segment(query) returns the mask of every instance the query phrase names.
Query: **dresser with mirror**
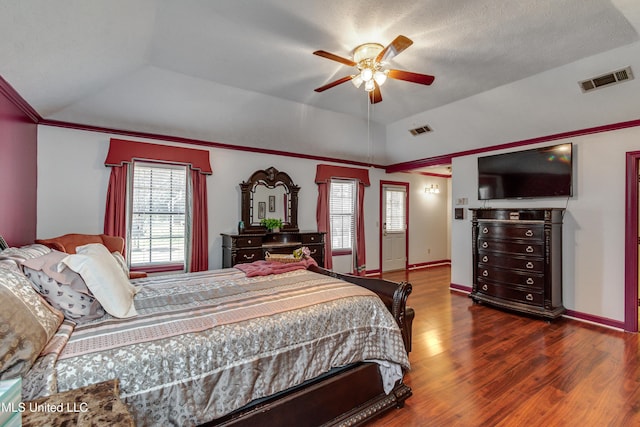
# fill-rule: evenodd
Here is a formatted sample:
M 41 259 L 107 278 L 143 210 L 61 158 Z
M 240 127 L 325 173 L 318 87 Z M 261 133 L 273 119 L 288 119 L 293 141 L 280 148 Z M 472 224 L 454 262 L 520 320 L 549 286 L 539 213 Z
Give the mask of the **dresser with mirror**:
M 241 193 L 241 222 L 237 233 L 222 233 L 223 268 L 233 267 L 235 264 L 251 262 L 265 259 L 267 253 L 276 254 L 291 254 L 294 250 L 304 246 L 310 249 L 310 255 L 320 266 L 324 266 L 324 233 L 313 231 L 301 231 L 298 227 L 298 193 L 300 189 L 286 173 L 271 167 L 267 169 L 254 172 L 248 180 L 240 183 Z M 268 217 L 282 220 L 282 225 L 278 231 L 269 230 L 260 222 Z

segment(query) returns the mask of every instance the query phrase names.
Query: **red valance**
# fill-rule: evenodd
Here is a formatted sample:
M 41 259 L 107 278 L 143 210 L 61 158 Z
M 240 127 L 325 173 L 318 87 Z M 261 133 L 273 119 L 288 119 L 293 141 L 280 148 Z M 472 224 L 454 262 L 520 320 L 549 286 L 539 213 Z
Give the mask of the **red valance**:
M 320 183 L 326 182 L 333 178 L 338 178 L 355 179 L 360 181 L 366 186 L 370 186 L 369 175 L 367 169 L 363 169 L 339 166 L 327 165 L 317 165 L 317 169 L 316 173 L 315 182 Z
M 109 150 L 105 163 L 106 166 L 120 166 L 124 163 L 131 163 L 134 159 L 143 160 L 153 160 L 186 164 L 190 164 L 192 169 L 197 170 L 203 174 L 212 174 L 212 171 L 209 159 L 209 151 L 175 146 L 111 139 Z

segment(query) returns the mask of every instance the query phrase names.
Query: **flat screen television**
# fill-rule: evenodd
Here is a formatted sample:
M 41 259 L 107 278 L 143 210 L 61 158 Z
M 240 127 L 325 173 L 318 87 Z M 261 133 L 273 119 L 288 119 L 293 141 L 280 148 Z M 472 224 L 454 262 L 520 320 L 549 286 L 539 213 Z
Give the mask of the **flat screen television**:
M 478 158 L 478 200 L 556 197 L 568 197 L 572 195 L 572 143 L 557 145 L 495 155 Z

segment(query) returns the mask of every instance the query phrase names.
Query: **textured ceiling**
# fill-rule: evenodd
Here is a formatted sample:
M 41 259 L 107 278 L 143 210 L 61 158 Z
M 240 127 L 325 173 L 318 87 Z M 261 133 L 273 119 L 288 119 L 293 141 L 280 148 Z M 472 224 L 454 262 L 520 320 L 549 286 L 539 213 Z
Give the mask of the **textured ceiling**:
M 494 0 L 399 0 L 374 2 L 363 0 L 218 0 L 214 1 L 124 0 L 13 0 L 0 2 L 0 74 L 45 118 L 132 129 L 140 121 L 147 123 L 146 131 L 153 130 L 153 117 L 166 121 L 161 111 L 163 103 L 180 100 L 184 86 L 196 91 L 203 87 L 234 88 L 362 118 L 370 117 L 384 125 L 638 40 L 638 33 L 624 13 L 640 9 L 636 0 L 546 0 L 524 1 Z M 355 46 L 365 42 L 388 43 L 401 33 L 415 42 L 392 61 L 392 67 L 437 76 L 431 87 L 390 79 L 382 88 L 383 102 L 369 110 L 365 92 L 347 83 L 318 94 L 312 89 L 354 72 L 352 68 L 311 54 L 319 48 L 347 58 Z M 175 129 L 188 127 L 189 116 L 172 115 Z M 173 83 L 175 75 L 182 79 L 180 86 Z M 205 101 L 198 108 L 211 108 Z

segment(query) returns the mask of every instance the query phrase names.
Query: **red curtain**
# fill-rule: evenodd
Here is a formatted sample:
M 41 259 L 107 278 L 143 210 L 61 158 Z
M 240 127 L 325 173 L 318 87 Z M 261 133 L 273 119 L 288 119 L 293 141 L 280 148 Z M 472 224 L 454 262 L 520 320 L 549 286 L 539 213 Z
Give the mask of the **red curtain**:
M 356 243 L 354 261 L 354 273 L 358 275 L 365 275 L 366 271 L 366 255 L 364 219 L 364 184 L 362 181 L 358 181 L 357 208 L 355 213 L 356 237 Z
M 154 160 L 186 164 L 190 166 L 192 181 L 192 222 L 190 256 L 190 263 L 185 267 L 191 272 L 208 270 L 208 220 L 206 174 L 212 174 L 209 159 L 209 152 L 204 150 L 111 139 L 109 150 L 105 164 L 112 167 L 107 194 L 104 227 L 104 234 L 120 236 L 126 240 L 126 211 L 127 165 L 138 159 L 145 160 Z
M 126 199 L 127 177 L 127 163 L 120 166 L 112 166 L 111 171 L 106 200 L 106 206 L 104 222 L 104 234 L 115 236 L 119 236 L 126 240 Z
M 191 170 L 192 178 L 192 219 L 190 271 L 194 272 L 208 270 L 208 221 L 207 196 L 206 175 L 202 174 L 196 170 Z
M 332 265 L 331 242 L 329 212 L 329 188 L 331 179 L 336 178 L 351 179 L 356 180 L 358 184 L 357 207 L 355 215 L 356 229 L 356 242 L 354 250 L 354 274 L 360 275 L 364 275 L 366 271 L 366 259 L 364 223 L 364 215 L 363 211 L 364 201 L 364 193 L 365 187 L 370 185 L 368 170 L 348 167 L 327 165 L 318 165 L 317 168 L 315 181 L 318 185 L 318 195 L 317 210 L 316 214 L 318 231 L 322 232 L 326 232 L 325 239 L 325 267 L 331 269 Z
M 329 182 L 318 182 L 318 196 L 316 214 L 318 232 L 325 232 L 325 240 L 324 257 L 325 263 L 324 267 L 328 269 L 332 268 L 331 236 L 330 229 L 329 204 Z

